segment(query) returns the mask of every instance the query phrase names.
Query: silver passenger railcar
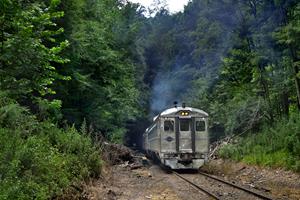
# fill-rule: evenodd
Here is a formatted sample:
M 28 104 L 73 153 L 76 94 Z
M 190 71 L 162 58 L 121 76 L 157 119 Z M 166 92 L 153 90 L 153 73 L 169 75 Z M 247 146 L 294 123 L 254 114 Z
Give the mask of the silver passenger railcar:
M 143 135 L 143 144 L 147 154 L 154 156 L 159 159 L 161 163 L 173 169 L 197 169 L 203 165 L 207 159 L 209 141 L 208 128 L 208 114 L 200 109 L 189 107 L 185 107 L 184 105 L 181 107 L 174 107 L 166 110 L 154 117 L 152 125 L 147 129 Z

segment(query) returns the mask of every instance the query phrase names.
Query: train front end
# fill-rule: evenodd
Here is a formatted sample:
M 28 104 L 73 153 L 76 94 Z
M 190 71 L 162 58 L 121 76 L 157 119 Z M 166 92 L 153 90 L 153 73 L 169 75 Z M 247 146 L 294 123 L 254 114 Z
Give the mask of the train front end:
M 204 164 L 207 159 L 208 147 L 209 143 L 208 128 L 208 114 L 201 110 L 195 108 L 187 107 L 177 107 L 166 110 L 159 115 L 160 143 L 160 152 L 159 154 L 161 162 L 165 165 L 173 169 L 198 169 Z

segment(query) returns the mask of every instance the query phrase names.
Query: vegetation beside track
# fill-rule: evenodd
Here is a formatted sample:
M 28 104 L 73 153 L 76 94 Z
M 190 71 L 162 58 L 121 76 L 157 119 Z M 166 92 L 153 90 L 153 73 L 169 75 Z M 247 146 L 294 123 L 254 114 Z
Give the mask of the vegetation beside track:
M 136 8 L 129 4 L 126 6 L 115 0 L 100 1 L 62 0 L 1 0 L 0 7 L 0 153 L 0 199 L 52 199 L 61 195 L 70 188 L 75 187 L 88 178 L 99 176 L 102 162 L 100 149 L 97 145 L 97 139 L 103 137 L 109 138 L 115 142 L 122 142 L 126 120 L 132 120 L 136 116 L 138 104 L 137 100 L 139 95 L 135 77 L 135 68 L 130 50 L 133 39 L 135 27 L 129 27 L 125 24 L 135 12 Z
M 48 121 L 39 122 L 28 110 L 15 102 L 0 94 L 0 164 L 0 199 L 49 199 L 62 194 L 68 188 L 72 185 L 77 186 L 79 182 L 90 177 L 99 177 L 101 168 L 100 150 L 95 147 L 91 139 L 86 133 L 84 125 L 80 133 L 73 126 L 63 129 Z
M 288 119 L 283 120 L 279 121 L 272 127 L 267 127 L 263 128 L 260 132 L 247 134 L 247 136 L 238 138 L 235 144 L 230 144 L 226 145 L 219 151 L 219 155 L 224 158 L 233 160 L 240 161 L 250 164 L 273 167 L 283 168 L 300 172 L 300 114 L 294 114 Z

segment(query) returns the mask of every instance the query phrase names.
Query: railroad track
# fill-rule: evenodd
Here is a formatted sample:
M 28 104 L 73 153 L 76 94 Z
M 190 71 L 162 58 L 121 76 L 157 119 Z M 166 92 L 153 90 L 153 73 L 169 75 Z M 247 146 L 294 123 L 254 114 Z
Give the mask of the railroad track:
M 224 180 L 208 174 L 202 172 L 198 172 L 202 175 L 214 180 L 218 181 L 222 183 L 233 187 L 237 189 L 242 190 L 248 193 L 265 200 L 273 200 L 273 199 L 269 197 L 255 191 L 250 190 L 246 188 L 235 184 Z M 172 171 L 172 173 L 178 177 L 191 185 L 195 188 L 205 193 L 211 197 L 218 200 L 219 200 L 223 199 L 219 197 L 202 186 L 199 185 L 194 183 L 176 172 Z

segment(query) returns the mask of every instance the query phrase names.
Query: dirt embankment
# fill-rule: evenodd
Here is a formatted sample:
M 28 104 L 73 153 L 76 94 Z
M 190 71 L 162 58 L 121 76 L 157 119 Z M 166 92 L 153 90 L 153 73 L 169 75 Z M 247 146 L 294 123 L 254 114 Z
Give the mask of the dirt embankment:
M 238 163 L 230 161 L 225 161 L 221 159 L 209 161 L 211 162 L 203 168 L 206 172 L 220 176 L 228 180 L 232 180 L 242 185 L 246 186 L 263 191 L 271 195 L 276 199 L 289 199 L 300 200 L 300 174 L 295 173 L 290 171 L 286 171 L 281 169 L 275 169 L 265 168 L 254 166 L 250 166 L 242 163 Z
M 145 166 L 136 168 L 131 167 L 138 164 L 131 164 L 125 161 L 125 163 L 113 166 L 106 173 L 105 178 L 90 183 L 86 188 L 86 192 L 88 195 L 88 199 L 119 200 L 183 200 L 210 199 L 207 195 L 197 190 L 185 182 L 161 169 L 160 166 L 154 165 Z M 219 160 L 214 160 L 202 169 L 217 176 L 234 182 L 245 187 L 252 188 L 276 199 L 288 200 L 289 199 L 300 199 L 300 176 L 291 172 L 280 170 L 265 169 L 242 164 Z M 241 192 L 228 188 L 224 187 L 205 179 L 195 172 L 191 174 L 183 174 L 191 180 L 196 181 L 215 193 L 223 199 L 240 199 L 241 196 L 244 199 L 258 199 L 250 195 L 238 194 Z
M 96 180 L 92 180 L 84 184 L 79 194 L 68 199 L 115 200 L 184 200 L 209 199 L 207 195 L 197 190 L 185 182 L 161 169 L 161 167 L 153 164 L 145 158 L 143 154 L 131 150 L 125 147 L 116 145 L 109 145 L 106 149 L 106 154 L 104 154 L 107 160 L 106 164 L 103 168 L 102 178 Z M 276 170 L 249 166 L 244 164 L 225 161 L 219 159 L 211 161 L 201 169 L 205 171 L 217 176 L 234 182 L 239 185 L 257 190 L 276 199 L 288 200 L 289 199 L 300 199 L 300 175 L 290 172 L 282 170 Z M 202 177 L 196 172 L 191 174 L 184 174 L 191 180 L 197 181 L 201 184 L 211 190 L 223 199 L 240 199 L 240 192 L 221 186 Z M 251 196 L 245 196 L 245 199 L 256 199 Z

